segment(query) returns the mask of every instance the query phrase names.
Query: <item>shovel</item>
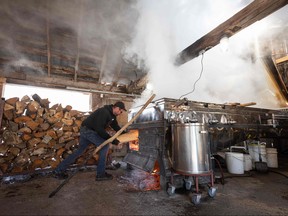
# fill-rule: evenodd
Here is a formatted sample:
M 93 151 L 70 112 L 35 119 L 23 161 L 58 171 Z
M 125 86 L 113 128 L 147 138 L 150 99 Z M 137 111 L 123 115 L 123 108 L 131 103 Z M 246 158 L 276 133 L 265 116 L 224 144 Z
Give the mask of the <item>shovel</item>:
M 268 167 L 266 162 L 262 162 L 262 159 L 260 149 L 260 141 L 258 141 L 258 147 L 259 157 L 259 161 L 256 161 L 255 164 L 255 170 L 260 172 L 263 173 L 267 173 L 268 171 Z

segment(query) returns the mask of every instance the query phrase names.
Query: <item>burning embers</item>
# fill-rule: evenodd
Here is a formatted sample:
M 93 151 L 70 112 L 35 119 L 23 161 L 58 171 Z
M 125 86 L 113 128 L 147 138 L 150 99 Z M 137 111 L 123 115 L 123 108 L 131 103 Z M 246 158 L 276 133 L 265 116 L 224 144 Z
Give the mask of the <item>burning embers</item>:
M 127 185 L 127 190 L 130 191 L 145 191 L 156 190 L 160 190 L 160 176 L 159 172 L 160 170 L 159 165 L 156 161 L 154 169 L 152 173 L 149 173 L 139 169 L 133 169 L 129 172 L 127 172 L 126 176 L 122 176 L 120 180 L 123 183 Z

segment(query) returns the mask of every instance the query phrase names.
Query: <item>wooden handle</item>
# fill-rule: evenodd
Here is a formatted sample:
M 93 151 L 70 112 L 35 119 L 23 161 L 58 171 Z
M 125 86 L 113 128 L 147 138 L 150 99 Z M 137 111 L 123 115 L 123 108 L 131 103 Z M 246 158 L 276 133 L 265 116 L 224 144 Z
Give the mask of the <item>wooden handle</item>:
M 117 133 L 108 139 L 106 140 L 101 144 L 94 150 L 93 155 L 95 156 L 100 149 L 101 149 L 106 145 L 111 142 L 119 136 L 127 127 L 133 123 L 133 121 L 135 121 L 148 105 L 149 105 L 156 95 L 154 93 L 143 106 L 131 120 L 127 123 L 118 131 L 117 132 Z

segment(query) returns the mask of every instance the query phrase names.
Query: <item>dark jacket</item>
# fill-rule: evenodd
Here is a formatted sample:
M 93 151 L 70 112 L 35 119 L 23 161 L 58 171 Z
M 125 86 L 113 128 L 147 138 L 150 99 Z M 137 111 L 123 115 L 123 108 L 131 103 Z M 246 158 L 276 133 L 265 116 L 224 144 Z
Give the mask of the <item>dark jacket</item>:
M 110 126 L 113 130 L 118 131 L 121 129 L 119 125 L 118 124 L 116 117 L 113 113 L 112 107 L 114 106 L 112 105 L 104 105 L 106 106 L 100 108 L 95 111 L 90 115 L 82 122 L 82 126 L 86 126 L 88 128 L 93 130 L 104 139 L 109 139 L 111 136 L 107 133 L 105 129 Z

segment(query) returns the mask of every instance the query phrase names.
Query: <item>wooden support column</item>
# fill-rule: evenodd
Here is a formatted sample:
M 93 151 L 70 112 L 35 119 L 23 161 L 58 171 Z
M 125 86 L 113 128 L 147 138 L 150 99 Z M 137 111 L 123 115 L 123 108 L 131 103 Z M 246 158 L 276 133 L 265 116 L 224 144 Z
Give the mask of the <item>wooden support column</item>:
M 74 79 L 75 83 L 77 80 L 77 76 L 79 75 L 77 75 L 79 67 L 79 53 L 81 34 L 81 29 L 83 14 L 83 1 L 81 1 L 80 4 L 79 20 L 78 24 L 77 39 L 77 52 L 75 64 L 74 73 Z
M 105 68 L 107 60 L 107 54 L 108 46 L 108 42 L 106 42 L 105 49 L 102 59 L 100 73 L 99 77 L 99 81 L 97 82 L 101 83 L 101 82 Z
M 50 17 L 49 17 L 50 15 L 48 5 L 47 6 L 47 11 L 46 26 L 47 42 L 47 69 L 48 77 L 52 76 L 51 75 L 51 52 L 50 47 L 51 49 L 50 44 Z
M 0 130 L 2 126 L 3 111 L 5 102 L 5 101 L 4 97 L 3 99 L 2 97 L 0 100 Z
M 6 83 L 6 78 L 2 77 L 0 77 L 0 95 L 1 97 L 0 98 L 3 97 L 3 90 Z
M 0 97 L 1 95 L 0 102 L 0 128 L 1 130 L 2 122 L 3 112 L 5 101 L 5 99 L 3 97 L 3 92 L 4 86 L 6 82 L 6 78 L 0 77 Z

